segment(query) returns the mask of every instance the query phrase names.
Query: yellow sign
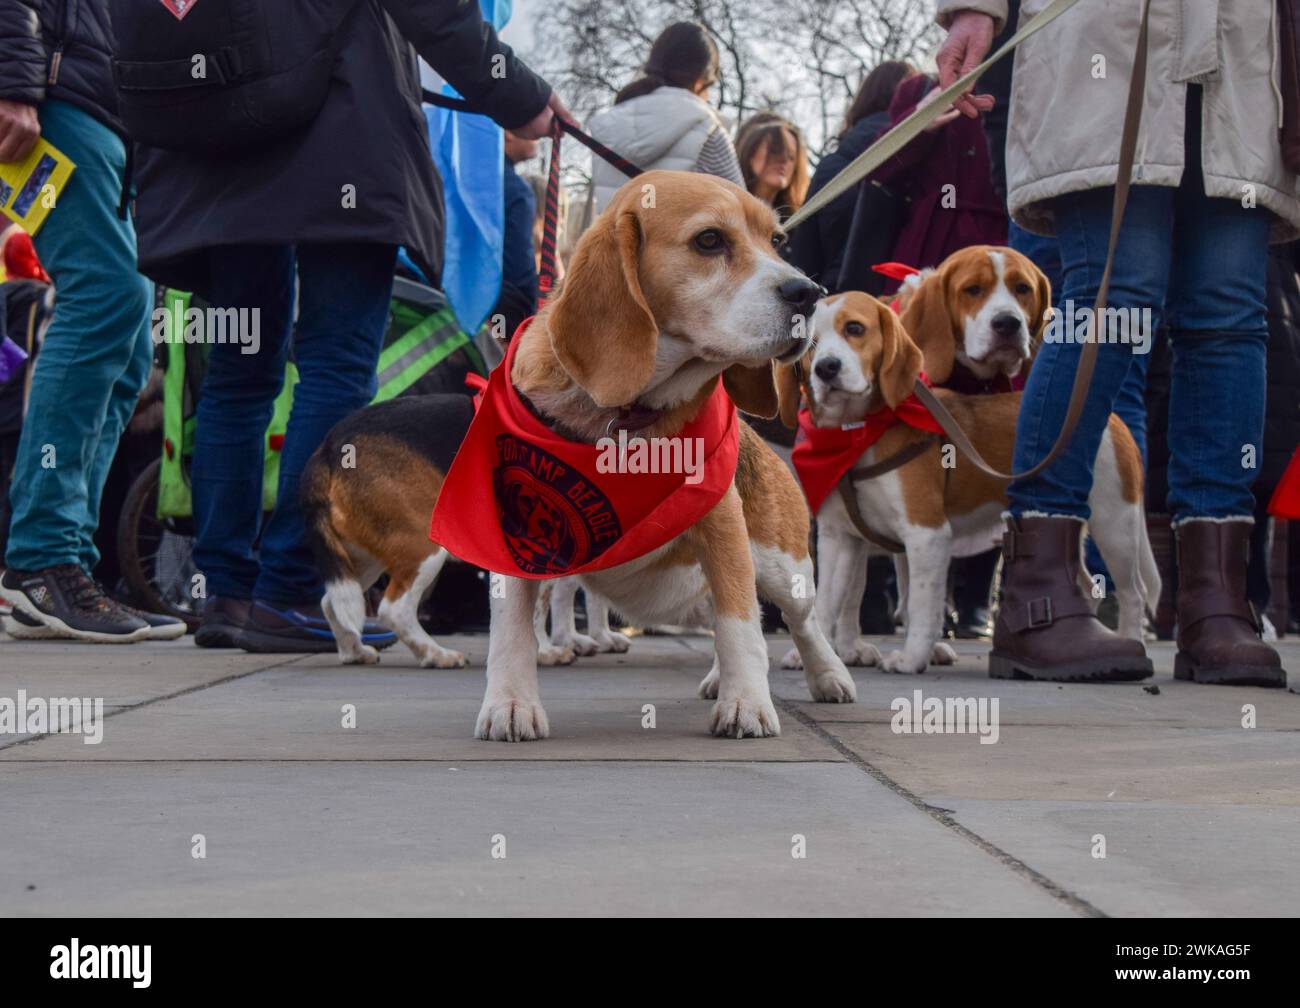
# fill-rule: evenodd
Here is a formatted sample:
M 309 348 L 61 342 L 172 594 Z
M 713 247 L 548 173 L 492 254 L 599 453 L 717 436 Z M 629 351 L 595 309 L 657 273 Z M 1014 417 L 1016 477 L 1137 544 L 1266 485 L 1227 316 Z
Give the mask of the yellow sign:
M 59 196 L 76 166 L 67 156 L 41 138 L 26 159 L 20 162 L 0 163 L 0 213 L 21 225 L 30 234 L 36 234 L 51 209 L 55 208 Z

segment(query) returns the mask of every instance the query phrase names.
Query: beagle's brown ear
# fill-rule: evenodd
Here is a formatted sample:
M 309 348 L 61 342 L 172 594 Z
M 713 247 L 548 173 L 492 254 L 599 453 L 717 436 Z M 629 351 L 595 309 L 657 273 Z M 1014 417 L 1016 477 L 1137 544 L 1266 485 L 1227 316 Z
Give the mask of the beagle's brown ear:
M 641 238 L 640 224 L 634 211 L 611 208 L 580 239 L 560 293 L 549 312 L 548 327 L 554 351 L 564 369 L 602 408 L 630 405 L 650 381 L 655 366 L 658 327 L 642 293 L 638 276 Z
M 770 419 L 778 414 L 778 398 L 772 363 L 768 362 L 755 368 L 739 364 L 728 367 L 723 374 L 723 384 L 730 397 L 741 411 L 763 419 Z
M 909 335 L 907 329 L 887 304 L 877 301 L 878 317 L 882 335 L 882 353 L 878 374 L 879 388 L 886 403 L 892 410 L 913 391 L 916 380 L 925 363 L 922 352 Z
M 796 364 L 775 365 L 775 385 L 778 401 L 780 421 L 789 429 L 796 429 L 798 425 L 798 414 L 801 404 L 802 389 L 796 371 Z M 811 350 L 799 360 L 805 373 L 811 360 Z
M 1053 307 L 1051 284 L 1045 273 L 1031 260 L 1026 257 L 1026 262 L 1031 273 L 1034 278 L 1036 314 L 1030 322 L 1031 343 L 1030 348 L 1031 358 L 1035 355 L 1050 312 Z
M 951 376 L 954 364 L 957 340 L 961 337 L 949 306 L 947 289 L 948 272 L 941 268 L 924 278 L 906 306 L 901 317 L 903 327 L 922 353 L 925 370 L 932 383 L 941 384 Z

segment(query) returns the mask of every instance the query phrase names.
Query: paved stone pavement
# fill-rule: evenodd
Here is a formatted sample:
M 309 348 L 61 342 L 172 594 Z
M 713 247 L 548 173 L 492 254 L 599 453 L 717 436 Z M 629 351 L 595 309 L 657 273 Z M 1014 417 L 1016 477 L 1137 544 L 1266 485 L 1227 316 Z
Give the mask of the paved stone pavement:
M 709 705 L 694 694 L 712 659 L 709 637 L 637 638 L 628 655 L 603 655 L 540 674 L 553 737 L 515 746 L 470 738 L 482 691 L 485 636 L 443 639 L 468 653 L 472 665 L 461 671 L 419 670 L 399 645 L 372 667 L 340 667 L 332 656 L 261 656 L 198 650 L 190 641 L 110 647 L 0 639 L 0 697 L 103 697 L 106 717 L 98 746 L 77 735 L 0 735 L 0 913 L 7 915 L 1035 915 L 1294 915 L 1300 912 L 1300 695 L 1278 690 L 1204 687 L 1172 681 L 1172 647 L 1153 644 L 1158 694 L 1141 685 L 1069 686 L 988 680 L 983 645 L 962 643 L 959 665 L 909 677 L 855 669 L 860 701 L 841 706 L 810 703 L 801 675 L 777 667 L 789 641 L 771 637 L 772 684 L 784 730 L 778 739 L 735 741 L 706 735 Z M 891 727 L 893 701 L 924 696 L 998 699 L 998 742 L 983 745 L 975 734 L 898 734 Z M 1293 683 L 1300 674 L 1300 642 L 1281 646 Z M 343 727 L 345 705 L 355 705 L 355 727 Z M 646 704 L 654 705 L 655 727 L 642 727 Z

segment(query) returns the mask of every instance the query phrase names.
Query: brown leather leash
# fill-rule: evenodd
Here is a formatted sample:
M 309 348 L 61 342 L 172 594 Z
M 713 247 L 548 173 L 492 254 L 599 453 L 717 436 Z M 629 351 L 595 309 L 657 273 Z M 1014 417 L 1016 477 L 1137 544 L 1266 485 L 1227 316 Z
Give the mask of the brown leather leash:
M 1064 422 L 1055 442 L 1044 458 L 1031 468 L 1019 473 L 1004 473 L 992 467 L 985 461 L 956 420 L 933 392 L 918 379 L 913 390 L 957 448 L 983 472 L 997 479 L 1018 480 L 1037 474 L 1057 459 L 1068 445 L 1078 425 L 1089 393 L 1100 346 L 1099 331 L 1106 306 L 1119 235 L 1127 202 L 1140 124 L 1146 79 L 1150 0 L 1143 0 L 1140 24 L 1121 135 L 1119 161 L 1113 202 L 1107 254 L 1094 308 L 1092 326 L 1080 356 Z
M 930 434 L 923 439 L 910 444 L 884 459 L 866 466 L 854 468 L 844 475 L 837 483 L 837 490 L 851 523 L 864 538 L 892 553 L 905 553 L 905 546 L 896 540 L 871 528 L 862 516 L 855 488 L 856 483 L 876 478 L 901 467 L 926 452 L 940 440 L 938 435 Z

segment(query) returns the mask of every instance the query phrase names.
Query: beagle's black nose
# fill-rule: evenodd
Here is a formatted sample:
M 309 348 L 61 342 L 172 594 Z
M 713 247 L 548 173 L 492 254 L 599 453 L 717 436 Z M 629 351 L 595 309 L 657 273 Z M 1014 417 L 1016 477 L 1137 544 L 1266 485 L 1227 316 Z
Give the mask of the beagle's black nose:
M 822 288 L 807 278 L 799 277 L 783 281 L 777 288 L 780 297 L 798 311 L 805 315 L 810 313 L 823 292 Z
M 829 382 L 833 380 L 841 370 L 842 364 L 838 358 L 832 357 L 826 357 L 817 361 L 814 367 L 814 372 L 818 378 L 824 381 Z
M 1010 313 L 1002 313 L 997 315 L 992 319 L 990 324 L 993 331 L 998 337 L 1009 338 L 1018 336 L 1021 328 L 1021 321 L 1018 316 Z

